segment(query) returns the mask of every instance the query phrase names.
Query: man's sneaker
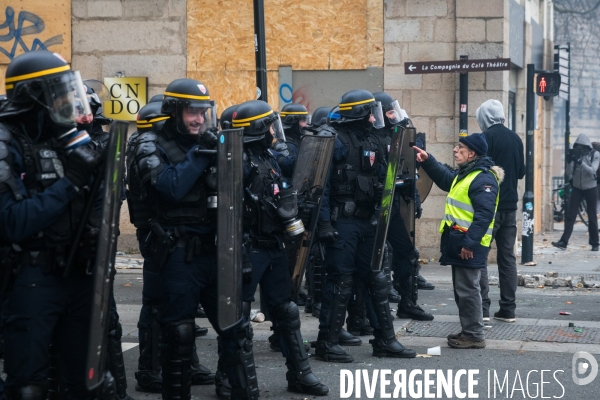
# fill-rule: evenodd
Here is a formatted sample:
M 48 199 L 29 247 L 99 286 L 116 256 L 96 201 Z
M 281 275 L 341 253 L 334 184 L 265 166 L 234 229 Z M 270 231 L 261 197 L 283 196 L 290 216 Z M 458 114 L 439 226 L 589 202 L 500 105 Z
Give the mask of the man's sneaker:
M 515 316 L 514 314 L 506 312 L 502 310 L 500 310 L 494 314 L 494 319 L 495 319 L 506 322 L 514 322 L 516 321 Z
M 447 337 L 448 340 L 455 340 L 461 338 L 462 334 L 462 330 L 460 333 L 454 334 L 449 334 Z
M 486 344 L 485 339 L 480 341 L 473 340 L 466 338 L 461 334 L 460 337 L 453 338 L 448 340 L 448 345 L 453 348 L 464 349 L 478 349 L 485 348 Z
M 490 322 L 489 309 L 488 312 L 485 312 L 484 310 L 483 317 L 483 322 Z
M 599 251 L 599 246 L 597 245 L 593 245 L 591 251 Z
M 561 240 L 557 241 L 559 242 L 553 242 L 551 243 L 553 246 L 558 248 L 562 250 L 566 250 L 568 244 Z

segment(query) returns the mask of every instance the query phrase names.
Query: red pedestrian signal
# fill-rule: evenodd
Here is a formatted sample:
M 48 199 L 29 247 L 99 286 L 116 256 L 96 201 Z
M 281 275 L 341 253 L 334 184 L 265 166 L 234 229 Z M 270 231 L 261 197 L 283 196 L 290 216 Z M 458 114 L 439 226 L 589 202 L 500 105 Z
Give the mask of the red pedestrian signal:
M 537 75 L 536 94 L 540 96 L 552 97 L 553 96 L 558 96 L 560 90 L 560 86 L 561 82 L 560 74 L 556 73 L 541 73 Z

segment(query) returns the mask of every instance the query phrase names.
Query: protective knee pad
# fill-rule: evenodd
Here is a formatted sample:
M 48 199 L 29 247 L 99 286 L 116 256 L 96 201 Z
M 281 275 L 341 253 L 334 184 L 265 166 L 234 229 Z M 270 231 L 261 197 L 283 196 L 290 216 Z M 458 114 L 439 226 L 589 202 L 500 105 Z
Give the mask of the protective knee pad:
M 329 315 L 327 316 L 328 324 L 328 341 L 334 343 L 339 342 L 339 334 L 341 331 L 344 322 L 348 301 L 352 293 L 352 288 L 354 280 L 352 273 L 340 275 L 334 283 L 333 294 L 329 309 Z
M 48 386 L 47 382 L 36 382 L 23 386 L 19 387 L 7 388 L 5 394 L 7 400 L 46 400 Z
M 282 351 L 287 360 L 287 365 L 290 370 L 304 374 L 311 372 L 306 351 L 300 330 L 300 317 L 298 306 L 293 302 L 285 302 L 275 308 L 274 313 L 280 327 L 282 337 L 284 344 Z
M 387 279 L 381 270 L 370 275 L 368 285 L 373 305 L 374 310 L 378 320 L 378 324 L 382 332 L 384 337 L 388 338 L 390 335 L 394 336 L 394 332 L 393 321 L 390 310 L 388 297 L 389 293 L 389 287 L 387 284 Z
M 110 317 L 108 338 L 107 355 L 106 361 L 108 370 L 110 371 L 115 380 L 117 395 L 122 398 L 126 396 L 127 383 L 125 371 L 124 360 L 122 352 L 121 340 L 122 334 L 122 327 L 119 321 L 118 315 L 115 313 L 111 313 Z
M 163 386 L 162 384 L 163 398 L 190 399 L 191 381 L 191 356 L 195 339 L 194 324 L 194 320 L 184 320 L 168 324 L 162 328 L 162 342 L 161 351 Z
M 252 347 L 253 330 L 249 320 L 244 319 L 235 334 L 233 340 L 224 336 L 219 336 L 219 345 L 222 350 L 221 359 L 224 368 L 227 373 L 232 388 L 231 390 L 232 398 L 258 399 L 259 393 Z M 235 342 L 235 348 L 231 347 Z

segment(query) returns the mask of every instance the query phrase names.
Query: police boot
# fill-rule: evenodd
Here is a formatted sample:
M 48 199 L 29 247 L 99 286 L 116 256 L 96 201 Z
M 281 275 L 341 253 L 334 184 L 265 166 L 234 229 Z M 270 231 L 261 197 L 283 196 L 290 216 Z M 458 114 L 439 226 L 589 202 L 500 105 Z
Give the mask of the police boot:
M 199 337 L 204 336 L 208 333 L 208 328 L 202 327 L 198 326 L 200 325 L 195 324 L 195 337 Z
M 191 379 L 192 385 L 207 385 L 215 383 L 215 375 L 206 367 L 200 364 L 195 343 L 194 342 L 193 350 L 191 356 Z
M 143 304 L 138 324 L 139 334 L 139 347 L 140 355 L 138 361 L 138 371 L 135 372 L 136 385 L 135 390 L 139 392 L 154 393 L 162 393 L 162 381 L 160 361 L 160 327 L 156 317 L 159 311 L 156 307 Z M 144 314 L 145 310 L 149 314 Z
M 231 387 L 231 394 L 230 398 L 233 400 L 255 400 L 259 398 L 259 393 L 252 347 L 252 343 L 253 331 L 247 316 L 249 312 L 249 305 L 248 303 L 247 313 L 243 311 L 243 321 L 234 333 L 234 337 L 227 337 L 221 334 L 218 338 L 219 344 L 219 349 L 222 350 L 221 357 L 223 369 L 229 377 L 233 377 L 234 380 L 228 380 Z
M 313 300 L 312 309 L 312 316 L 318 318 L 319 318 L 321 310 L 321 303 L 319 302 L 315 302 L 314 298 Z
M 111 373 L 115 381 L 116 387 L 116 399 L 121 400 L 132 400 L 132 398 L 127 395 L 127 382 L 121 344 L 122 328 L 116 313 L 110 313 L 109 331 L 108 336 L 107 356 L 106 360 L 107 368 Z
M 362 344 L 362 340 L 358 337 L 354 336 L 344 329 L 341 329 L 339 337 L 339 341 L 340 345 L 345 346 L 359 346 Z
M 304 312 L 307 313 L 312 313 L 313 300 L 310 294 L 310 290 L 309 293 L 306 299 L 306 303 L 304 308 Z
M 328 309 L 321 310 L 320 321 L 320 329 L 317 340 L 311 346 L 316 349 L 315 356 L 317 360 L 345 363 L 349 363 L 354 361 L 353 357 L 346 352 L 339 344 L 339 339 L 343 324 L 346 310 L 346 305 L 352 293 L 353 274 L 342 274 L 334 284 L 334 292 L 330 303 Z
M 231 386 L 228 379 L 227 375 L 224 370 L 223 364 L 220 355 L 217 366 L 217 370 L 215 376 L 215 392 L 218 397 L 224 399 L 229 399 L 231 395 Z
M 348 315 L 346 322 L 348 332 L 355 336 L 369 336 L 373 334 L 373 330 L 368 319 L 366 317 L 366 309 L 364 301 L 364 286 L 360 283 L 355 283 L 354 292 L 354 299 L 348 303 Z
M 386 278 L 382 271 L 373 272 L 369 278 L 369 287 L 374 309 L 378 324 L 380 328 L 374 331 L 375 338 L 369 341 L 373 347 L 373 356 L 379 357 L 412 358 L 416 357 L 416 351 L 404 348 L 396 339 L 392 316 L 390 311 L 388 297 L 388 287 Z
M 47 382 L 37 382 L 25 386 L 17 387 L 7 388 L 4 395 L 7 400 L 46 400 L 47 390 Z
M 272 325 L 270 329 L 273 333 L 268 339 L 270 349 L 277 352 L 281 352 L 280 339 L 279 328 L 277 324 L 277 321 L 273 320 Z
M 176 322 L 170 323 L 162 328 L 161 353 L 161 359 L 163 380 L 162 389 L 162 395 L 164 399 L 183 400 L 189 400 L 191 397 L 191 357 L 194 350 L 194 325 L 193 320 L 184 320 Z
M 288 370 L 286 374 L 286 378 L 288 382 L 288 391 L 316 396 L 324 396 L 328 394 L 329 388 L 321 383 L 317 377 L 312 372 L 308 359 L 309 357 L 305 349 L 304 343 L 300 331 L 300 322 L 298 306 L 293 302 L 286 302 L 275 308 L 274 313 L 278 323 L 283 344 L 282 348 Z
M 197 308 L 195 318 L 207 318 L 206 312 L 204 310 L 202 306 L 202 305 L 199 304 Z
M 398 304 L 398 310 L 396 314 L 398 318 L 410 319 L 422 321 L 430 321 L 434 319 L 434 316 L 424 310 L 418 305 L 414 303 L 409 299 L 404 300 L 405 298 Z

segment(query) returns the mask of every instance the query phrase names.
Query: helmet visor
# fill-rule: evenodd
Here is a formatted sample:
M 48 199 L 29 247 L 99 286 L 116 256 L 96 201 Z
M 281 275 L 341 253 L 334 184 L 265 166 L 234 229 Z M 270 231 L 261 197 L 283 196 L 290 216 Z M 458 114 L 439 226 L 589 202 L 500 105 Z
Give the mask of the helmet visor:
M 286 141 L 286 139 L 282 123 L 279 114 L 277 114 L 276 118 L 273 122 L 271 126 L 274 139 L 281 141 Z
M 381 103 L 377 101 L 371 110 L 371 113 L 374 118 L 373 124 L 374 128 L 379 129 L 383 128 L 385 125 L 382 107 Z
M 91 115 L 91 111 L 80 75 L 78 71 L 62 74 L 46 80 L 45 91 L 45 95 L 49 113 L 52 120 L 56 123 L 62 125 L 74 125 L 78 117 L 83 117 Z
M 401 122 L 403 118 L 402 119 L 401 109 L 397 100 L 394 100 L 394 101 L 387 106 L 386 105 L 385 115 L 386 117 L 392 125 L 395 125 Z
M 214 115 L 213 108 L 210 104 L 197 102 L 177 102 L 178 130 L 183 133 L 197 134 L 201 134 L 210 128 L 216 128 L 216 119 Z
M 339 109 L 339 106 L 336 106 L 328 113 L 326 123 L 330 124 L 328 123 L 339 121 L 341 117 Z
M 306 125 L 311 125 L 312 121 L 312 116 L 313 115 L 309 114 L 303 119 L 306 121 Z

